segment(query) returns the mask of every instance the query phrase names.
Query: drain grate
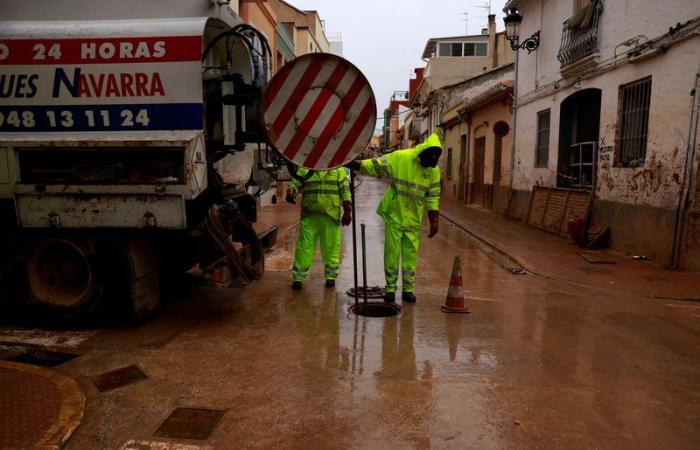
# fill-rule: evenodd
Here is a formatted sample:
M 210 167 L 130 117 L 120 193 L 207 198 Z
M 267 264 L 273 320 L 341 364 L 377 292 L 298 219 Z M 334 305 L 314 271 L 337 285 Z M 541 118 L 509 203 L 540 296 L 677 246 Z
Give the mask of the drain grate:
M 157 430 L 153 436 L 169 438 L 203 440 L 207 440 L 225 413 L 225 410 L 219 410 L 196 408 L 176 408 Z
M 15 354 L 3 359 L 10 361 L 44 367 L 54 367 L 60 365 L 81 355 L 60 352 L 29 348 L 18 354 Z
M 352 305 L 349 309 L 352 313 L 363 316 L 370 317 L 390 317 L 398 315 L 401 311 L 401 307 L 394 304 L 381 302 L 369 302 L 365 305 L 364 303 L 359 303 L 356 305 Z
M 133 365 L 103 373 L 92 378 L 92 382 L 100 392 L 104 392 L 110 390 L 130 384 L 140 380 L 146 379 L 148 377 L 136 366 Z

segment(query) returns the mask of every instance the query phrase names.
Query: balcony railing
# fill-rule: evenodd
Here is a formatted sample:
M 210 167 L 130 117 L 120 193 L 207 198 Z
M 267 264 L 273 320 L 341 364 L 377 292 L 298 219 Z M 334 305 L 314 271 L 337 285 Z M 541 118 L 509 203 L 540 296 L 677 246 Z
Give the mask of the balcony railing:
M 581 12 L 577 15 L 563 22 L 562 41 L 558 56 L 562 68 L 578 62 L 587 57 L 596 53 L 598 49 L 599 18 L 603 10 L 603 0 L 592 0 L 590 10 Z

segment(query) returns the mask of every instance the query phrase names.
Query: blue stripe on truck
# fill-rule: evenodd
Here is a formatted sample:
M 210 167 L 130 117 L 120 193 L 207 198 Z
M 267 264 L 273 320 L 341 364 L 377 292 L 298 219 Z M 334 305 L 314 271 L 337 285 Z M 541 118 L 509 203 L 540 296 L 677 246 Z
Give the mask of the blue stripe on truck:
M 78 131 L 127 131 L 150 130 L 198 130 L 203 128 L 203 103 L 165 103 L 161 104 L 90 105 L 12 106 L 0 105 L 0 132 L 55 132 Z

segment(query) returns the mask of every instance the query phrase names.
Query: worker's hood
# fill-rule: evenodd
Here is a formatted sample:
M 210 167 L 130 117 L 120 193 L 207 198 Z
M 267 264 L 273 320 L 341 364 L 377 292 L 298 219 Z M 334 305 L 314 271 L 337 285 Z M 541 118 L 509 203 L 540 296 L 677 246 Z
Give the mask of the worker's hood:
M 437 133 L 432 133 L 426 140 L 421 143 L 417 145 L 412 149 L 414 153 L 414 157 L 417 157 L 426 150 L 433 147 L 438 147 L 442 152 L 442 145 L 439 137 Z
M 442 146 L 439 137 L 436 133 L 432 133 L 425 141 L 414 148 L 415 153 L 415 157 L 419 159 L 422 166 L 428 168 L 433 168 L 437 166 L 440 157 L 442 153 Z

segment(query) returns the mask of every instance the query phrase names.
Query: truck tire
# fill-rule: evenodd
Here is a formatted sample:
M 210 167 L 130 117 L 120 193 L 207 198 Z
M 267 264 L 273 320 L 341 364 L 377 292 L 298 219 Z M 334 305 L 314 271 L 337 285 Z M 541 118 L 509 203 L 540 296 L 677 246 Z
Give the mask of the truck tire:
M 14 255 L 11 261 L 4 261 L 1 281 L 9 286 L 12 303 L 27 317 L 57 324 L 72 324 L 89 320 L 96 317 L 118 294 L 119 280 L 124 278 L 123 266 L 117 246 L 108 234 L 92 234 L 73 232 L 23 231 L 17 233 L 9 246 L 10 255 Z

